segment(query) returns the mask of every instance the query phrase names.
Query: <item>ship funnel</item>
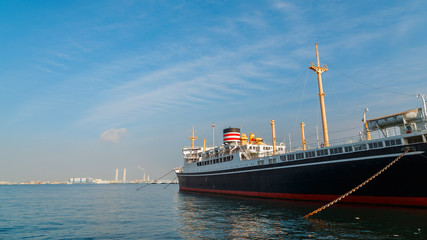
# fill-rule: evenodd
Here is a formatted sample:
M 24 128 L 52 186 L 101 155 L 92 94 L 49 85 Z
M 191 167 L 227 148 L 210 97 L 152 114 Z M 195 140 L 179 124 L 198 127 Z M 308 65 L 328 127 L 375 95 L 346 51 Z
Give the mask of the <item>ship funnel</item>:
M 238 128 L 227 128 L 223 130 L 223 143 L 226 144 L 236 144 L 240 143 L 240 129 Z

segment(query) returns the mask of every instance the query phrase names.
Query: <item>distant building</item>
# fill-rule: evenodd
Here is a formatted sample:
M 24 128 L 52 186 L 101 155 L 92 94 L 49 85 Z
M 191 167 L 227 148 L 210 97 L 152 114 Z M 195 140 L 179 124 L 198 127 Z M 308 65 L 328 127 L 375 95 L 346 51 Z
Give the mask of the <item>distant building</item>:
M 85 177 L 87 178 L 70 178 L 68 182 L 70 184 L 91 184 L 95 183 L 95 179 L 93 178 Z

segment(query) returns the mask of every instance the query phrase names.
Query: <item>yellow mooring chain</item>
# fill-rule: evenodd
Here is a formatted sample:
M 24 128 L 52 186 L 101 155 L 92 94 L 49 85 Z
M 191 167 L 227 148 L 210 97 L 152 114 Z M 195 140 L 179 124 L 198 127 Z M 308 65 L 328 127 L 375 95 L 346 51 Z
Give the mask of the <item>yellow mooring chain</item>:
M 329 203 L 306 215 L 303 217 L 307 218 L 331 206 L 344 198 L 348 196 L 375 178 L 386 170 L 400 159 L 407 153 L 412 150 L 415 150 L 412 148 L 406 148 L 406 149 L 403 153 L 390 163 L 378 172 L 368 179 L 359 185 L 343 195 Z

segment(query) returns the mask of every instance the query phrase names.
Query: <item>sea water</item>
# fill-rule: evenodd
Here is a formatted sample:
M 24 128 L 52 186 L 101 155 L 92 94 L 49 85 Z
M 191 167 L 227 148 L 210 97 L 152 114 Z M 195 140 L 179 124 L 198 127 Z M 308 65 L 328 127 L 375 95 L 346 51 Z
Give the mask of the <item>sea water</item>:
M 323 205 L 323 203 L 315 202 L 271 200 L 208 194 L 180 193 L 177 185 L 152 184 L 136 191 L 140 184 L 73 185 L 20 185 L 0 186 L 0 239 L 427 239 L 427 209 L 343 204 L 337 204 L 306 220 L 303 216 Z

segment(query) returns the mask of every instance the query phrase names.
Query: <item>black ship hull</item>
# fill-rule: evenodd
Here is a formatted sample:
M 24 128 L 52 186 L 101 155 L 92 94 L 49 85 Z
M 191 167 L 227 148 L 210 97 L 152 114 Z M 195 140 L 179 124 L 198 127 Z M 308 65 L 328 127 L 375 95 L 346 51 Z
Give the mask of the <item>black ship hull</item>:
M 406 147 L 411 147 L 415 150 L 408 153 L 389 169 L 342 201 L 343 202 L 415 206 L 427 206 L 427 144 L 420 143 L 406 146 L 400 146 L 334 155 L 310 159 L 290 161 L 278 161 L 277 163 L 215 171 L 192 173 L 177 173 L 181 191 L 191 191 L 268 198 L 322 201 L 330 201 L 340 196 L 361 183 L 379 171 L 401 154 L 402 154 Z

